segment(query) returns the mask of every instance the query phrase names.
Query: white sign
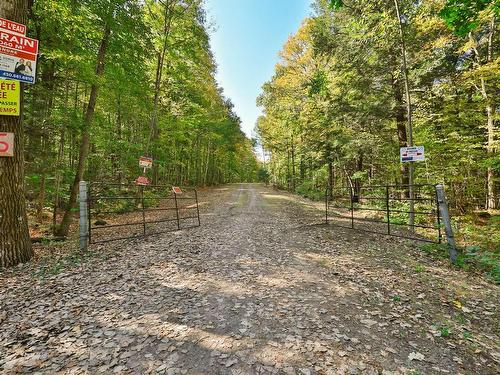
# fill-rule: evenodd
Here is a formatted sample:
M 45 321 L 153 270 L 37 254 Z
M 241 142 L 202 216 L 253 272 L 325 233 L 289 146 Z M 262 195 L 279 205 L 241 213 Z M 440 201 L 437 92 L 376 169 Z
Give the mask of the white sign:
M 139 166 L 145 168 L 151 168 L 153 163 L 153 159 L 148 157 L 140 157 L 139 160 Z
M 414 146 L 412 147 L 401 147 L 400 150 L 400 161 L 402 162 L 425 161 L 424 146 Z
M 0 22 L 0 78 L 12 79 L 31 84 L 35 83 L 35 77 L 38 49 L 38 40 L 32 39 L 18 33 L 26 30 L 19 27 L 23 25 L 10 22 Z M 3 21 L 8 21 L 1 19 Z
M 14 155 L 14 133 L 6 133 L 0 132 L 0 157 L 13 157 Z

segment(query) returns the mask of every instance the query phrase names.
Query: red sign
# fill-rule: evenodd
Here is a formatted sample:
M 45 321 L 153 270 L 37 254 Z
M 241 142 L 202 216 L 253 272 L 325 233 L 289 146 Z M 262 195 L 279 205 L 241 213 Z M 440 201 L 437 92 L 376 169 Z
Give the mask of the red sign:
M 16 50 L 17 51 L 28 53 L 36 55 L 38 52 L 38 40 L 33 39 L 6 31 L 0 30 L 0 46 Z
M 13 33 L 19 34 L 22 35 L 26 35 L 26 26 L 19 23 L 8 20 L 0 17 L 0 29 L 4 29 Z
M 0 28 L 0 78 L 4 78 L 16 80 L 27 83 L 33 84 L 35 80 L 35 76 L 38 48 L 38 41 L 33 39 L 4 30 Z
M 0 131 L 0 157 L 13 157 L 14 155 L 14 133 L 1 133 Z
M 153 159 L 152 158 L 144 157 L 140 157 L 139 159 L 139 163 L 140 167 L 149 168 L 151 168 L 153 163 Z
M 138 185 L 146 186 L 150 184 L 150 183 L 149 179 L 145 176 L 140 176 L 135 180 L 135 184 Z
M 182 194 L 182 190 L 179 188 L 181 187 L 173 186 L 172 189 L 175 194 Z

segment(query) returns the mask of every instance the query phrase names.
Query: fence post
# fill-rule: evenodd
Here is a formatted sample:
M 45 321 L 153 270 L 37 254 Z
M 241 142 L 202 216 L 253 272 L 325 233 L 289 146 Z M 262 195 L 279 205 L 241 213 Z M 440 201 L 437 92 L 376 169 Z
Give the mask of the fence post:
M 79 186 L 80 218 L 79 226 L 80 230 L 80 251 L 86 251 L 88 247 L 88 223 L 89 217 L 88 219 L 87 200 L 87 182 L 83 181 L 80 181 Z
M 200 218 L 199 205 L 197 191 L 196 189 L 193 189 L 195 194 L 196 204 L 197 214 L 198 226 L 201 226 Z
M 438 203 L 439 207 L 438 208 L 441 214 L 440 215 L 444 225 L 449 249 L 449 253 L 452 263 L 456 263 L 457 257 L 458 255 L 455 241 L 449 213 L 448 206 L 446 200 L 444 187 L 441 183 L 436 186 L 436 191 Z
M 175 205 L 176 217 L 178 230 L 180 230 L 180 222 L 179 211 L 177 199 L 177 195 L 174 191 L 174 199 Z
M 143 232 L 143 236 L 146 237 L 146 226 L 145 207 L 144 190 L 144 186 L 140 186 L 141 200 L 142 216 Z
M 329 200 L 329 189 L 327 186 L 325 193 L 325 219 L 327 225 L 328 223 L 328 206 Z

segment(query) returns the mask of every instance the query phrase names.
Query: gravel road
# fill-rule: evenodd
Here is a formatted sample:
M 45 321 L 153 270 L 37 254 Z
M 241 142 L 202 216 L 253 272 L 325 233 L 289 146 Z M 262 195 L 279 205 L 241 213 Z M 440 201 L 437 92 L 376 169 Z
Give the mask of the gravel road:
M 449 267 L 447 263 L 430 259 L 416 244 L 387 237 L 367 235 L 322 224 L 322 213 L 315 204 L 257 184 L 238 184 L 204 191 L 201 195 L 202 226 L 140 240 L 122 241 L 94 247 L 84 262 L 41 277 L 39 267 L 34 265 L 0 273 L 0 372 L 7 374 L 243 374 L 498 374 L 498 311 L 494 301 L 498 300 L 498 288 L 482 279 Z

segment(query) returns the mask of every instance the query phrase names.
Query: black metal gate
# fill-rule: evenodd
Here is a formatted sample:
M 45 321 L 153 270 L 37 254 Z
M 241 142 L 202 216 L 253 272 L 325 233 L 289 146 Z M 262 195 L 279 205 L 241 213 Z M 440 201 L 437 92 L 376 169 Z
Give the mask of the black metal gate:
M 93 244 L 125 239 L 137 238 L 160 233 L 171 232 L 192 227 L 200 226 L 200 218 L 197 189 L 192 188 L 184 188 L 182 194 L 177 194 L 173 191 L 171 186 L 161 185 L 154 185 L 142 186 L 125 184 L 91 183 L 88 187 L 87 203 L 88 223 L 88 243 Z
M 436 185 L 422 184 L 420 185 L 412 185 L 414 193 L 412 198 L 409 197 L 409 185 L 376 185 L 357 187 L 327 188 L 325 195 L 325 217 L 326 223 L 330 223 L 341 227 L 374 233 L 434 243 L 442 243 L 441 220 Z M 414 223 L 410 224 L 410 200 L 414 205 Z

